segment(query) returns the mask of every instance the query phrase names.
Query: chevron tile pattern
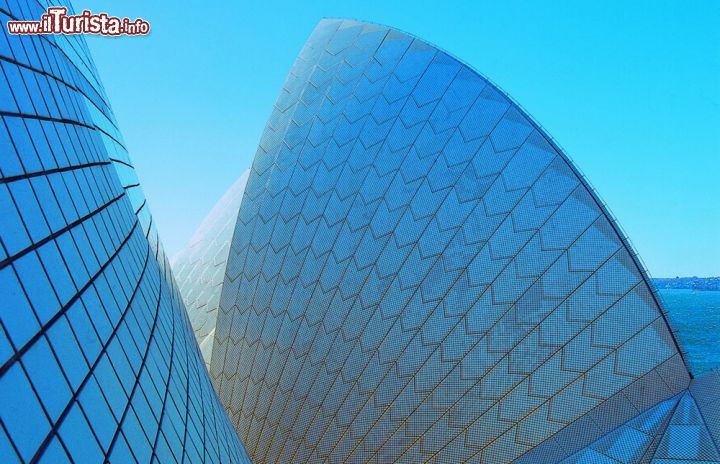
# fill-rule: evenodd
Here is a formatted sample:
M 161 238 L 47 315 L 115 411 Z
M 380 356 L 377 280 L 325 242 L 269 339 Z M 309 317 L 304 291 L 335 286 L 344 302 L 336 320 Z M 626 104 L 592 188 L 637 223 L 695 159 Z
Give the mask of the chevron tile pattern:
M 406 34 L 382 26 L 345 20 L 322 20 L 311 35 L 290 72 L 262 136 L 248 180 L 230 250 L 209 368 L 217 391 L 254 462 L 454 462 L 508 463 L 562 440 L 563 434 L 593 414 L 602 414 L 608 432 L 627 422 L 620 406 L 638 396 L 660 403 L 686 388 L 690 378 L 677 345 L 641 267 L 602 204 L 556 145 L 516 104 L 483 77 L 440 50 Z M 575 435 L 578 446 L 588 446 L 600 437 Z
M 80 36 L 7 36 L 5 24 L 10 19 L 38 20 L 47 6 L 33 0 L 0 2 L 0 199 L 0 463 L 248 462 L 247 456 L 214 391 L 134 171 L 86 44 Z
M 222 285 L 224 280 L 227 260 L 238 213 L 249 174 L 249 170 L 240 176 L 216 204 L 204 219 L 185 248 L 172 260 L 171 264 L 197 340 L 207 367 L 209 366 Z

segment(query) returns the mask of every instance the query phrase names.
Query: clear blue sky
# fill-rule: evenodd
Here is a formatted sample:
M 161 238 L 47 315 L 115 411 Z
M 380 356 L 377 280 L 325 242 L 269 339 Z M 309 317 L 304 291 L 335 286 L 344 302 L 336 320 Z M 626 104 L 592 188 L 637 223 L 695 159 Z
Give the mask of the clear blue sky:
M 477 69 L 514 97 L 565 148 L 618 219 L 653 276 L 720 275 L 720 9 L 720 2 L 647 1 L 526 2 L 333 1 L 152 1 L 128 0 L 121 3 L 93 0 L 76 0 L 74 6 L 131 18 L 142 17 L 151 21 L 152 33 L 147 37 L 89 38 L 90 45 L 167 251 L 173 256 L 186 242 L 213 204 L 251 162 L 263 127 L 289 67 L 320 17 L 345 17 L 374 21 L 407 31 L 438 45 Z

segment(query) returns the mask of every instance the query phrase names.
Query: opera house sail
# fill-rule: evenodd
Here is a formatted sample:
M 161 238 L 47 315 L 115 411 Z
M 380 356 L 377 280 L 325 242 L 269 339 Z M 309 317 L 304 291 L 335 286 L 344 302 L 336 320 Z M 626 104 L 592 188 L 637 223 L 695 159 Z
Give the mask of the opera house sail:
M 172 266 L 180 292 L 185 302 L 189 317 L 206 364 L 209 365 L 222 285 L 224 280 L 231 239 L 235 228 L 238 212 L 250 170 L 244 172 L 215 205 L 203 220 L 185 248 L 172 260 Z
M 210 370 L 220 396 L 254 462 L 485 462 L 680 462 L 675 460 L 718 461 L 718 375 L 693 382 L 673 333 L 643 269 L 616 224 L 581 175 L 550 137 L 498 88 L 461 62 L 423 41 L 387 27 L 346 20 L 321 20 L 293 65 L 260 140 L 239 211 L 220 300 Z
M 0 43 L 0 457 L 0 462 L 94 463 L 169 462 L 250 462 L 212 387 L 180 297 L 124 144 L 86 45 L 81 36 L 8 36 L 4 23 L 12 19 L 38 19 L 44 10 L 40 3 L 30 0 L 0 5 L 0 19 L 3 25 Z

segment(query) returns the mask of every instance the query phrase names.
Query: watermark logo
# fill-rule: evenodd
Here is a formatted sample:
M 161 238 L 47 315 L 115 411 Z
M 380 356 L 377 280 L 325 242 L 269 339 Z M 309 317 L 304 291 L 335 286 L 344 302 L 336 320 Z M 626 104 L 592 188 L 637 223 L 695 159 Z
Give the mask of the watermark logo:
M 46 13 L 42 15 L 39 21 L 8 21 L 7 26 L 9 34 L 20 35 L 65 34 L 89 34 L 109 36 L 136 35 L 148 35 L 151 29 L 149 22 L 141 18 L 133 20 L 111 16 L 105 13 L 93 14 L 88 9 L 77 15 L 68 15 L 67 7 L 49 7 Z

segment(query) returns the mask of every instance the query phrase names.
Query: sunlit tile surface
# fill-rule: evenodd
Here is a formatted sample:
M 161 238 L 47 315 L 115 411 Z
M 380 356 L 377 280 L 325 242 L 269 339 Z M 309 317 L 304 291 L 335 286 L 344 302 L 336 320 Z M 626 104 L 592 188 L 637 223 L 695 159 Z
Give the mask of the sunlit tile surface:
M 172 260 L 172 268 L 177 280 L 179 289 L 185 303 L 192 326 L 206 364 L 209 367 L 221 290 L 224 279 L 228 255 L 240 205 L 249 174 L 249 169 L 229 188 L 204 219 L 185 248 Z
M 291 70 L 261 138 L 240 209 L 223 287 L 210 369 L 217 390 L 254 462 L 464 462 L 507 463 L 517 459 L 540 464 L 567 459 L 655 405 L 677 404 L 691 381 L 683 358 L 642 269 L 611 218 L 588 185 L 548 136 L 508 97 L 468 67 L 427 43 L 386 27 L 352 21 L 324 20 L 315 29 Z
M 30 0 L 0 4 L 0 189 L 0 463 L 29 462 L 122 463 L 139 462 L 248 462 L 245 453 L 213 390 L 180 297 L 111 110 L 84 40 L 77 36 L 7 36 L 5 22 L 11 19 L 39 19 L 46 5 Z
M 78 36 L 0 37 L 0 462 L 247 462 L 233 424 L 256 462 L 325 462 L 640 463 L 717 462 L 720 437 L 720 374 L 714 372 L 693 380 L 641 267 L 597 197 L 547 135 L 496 87 L 452 57 L 419 40 L 385 27 L 350 21 L 322 20 L 297 59 L 272 113 L 247 180 L 240 179 L 200 228 L 186 255 L 189 268 L 180 278 L 192 301 L 193 330 L 85 42 Z M 0 3 L 0 19 L 39 19 L 44 7 L 32 1 Z M 212 376 L 231 423 L 212 389 L 195 336 L 209 349 Z

